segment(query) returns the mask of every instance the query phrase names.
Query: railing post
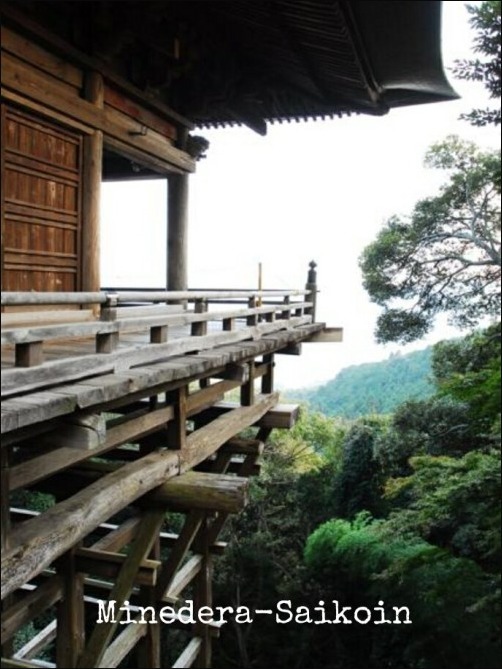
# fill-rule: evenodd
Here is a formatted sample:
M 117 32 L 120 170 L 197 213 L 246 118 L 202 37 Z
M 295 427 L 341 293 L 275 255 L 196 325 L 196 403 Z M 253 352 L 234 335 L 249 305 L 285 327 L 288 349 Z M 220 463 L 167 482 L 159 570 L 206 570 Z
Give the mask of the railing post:
M 316 318 L 317 285 L 317 273 L 316 269 L 317 265 L 315 261 L 311 261 L 309 264 L 309 268 L 306 286 L 305 287 L 308 292 L 306 296 L 306 300 L 312 303 L 312 307 L 307 308 L 304 312 L 312 316 L 312 322 L 315 322 Z
M 192 323 L 191 332 L 191 336 L 202 336 L 207 334 L 207 320 L 203 320 Z M 194 313 L 199 314 L 205 314 L 208 310 L 208 305 L 207 300 L 201 299 L 196 299 L 194 306 Z

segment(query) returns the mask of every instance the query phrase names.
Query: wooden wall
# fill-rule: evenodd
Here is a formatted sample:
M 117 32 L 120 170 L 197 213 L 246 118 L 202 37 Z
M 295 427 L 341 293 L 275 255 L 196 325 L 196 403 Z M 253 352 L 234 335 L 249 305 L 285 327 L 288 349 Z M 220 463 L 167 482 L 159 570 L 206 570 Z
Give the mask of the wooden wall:
M 186 174 L 194 170 L 195 161 L 176 145 L 179 137 L 185 136 L 188 122 L 184 125 L 175 114 L 174 120 L 160 110 L 140 92 L 111 74 L 100 71 L 100 64 L 31 24 L 26 27 L 8 25 L 1 28 L 2 67 L 1 78 L 2 120 L 2 290 L 70 291 L 99 289 L 99 190 L 101 179 L 103 146 L 163 175 Z

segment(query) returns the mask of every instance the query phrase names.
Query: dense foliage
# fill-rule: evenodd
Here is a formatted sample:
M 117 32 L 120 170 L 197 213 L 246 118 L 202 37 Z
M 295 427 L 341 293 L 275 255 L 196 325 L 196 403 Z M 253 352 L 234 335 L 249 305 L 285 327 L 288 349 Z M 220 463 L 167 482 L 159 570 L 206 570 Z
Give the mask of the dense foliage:
M 434 387 L 431 381 L 431 347 L 404 355 L 394 354 L 385 361 L 350 366 L 340 371 L 334 379 L 317 388 L 286 392 L 292 399 L 306 402 L 310 408 L 326 415 L 354 418 L 373 413 L 384 414 L 389 413 L 407 399 L 423 399 L 433 394 Z
M 472 124 L 478 126 L 489 124 L 500 125 L 501 119 L 500 101 L 501 93 L 501 4 L 500 0 L 492 0 L 476 5 L 466 6 L 471 15 L 470 23 L 476 31 L 474 49 L 478 56 L 474 59 L 465 59 L 456 61 L 454 73 L 458 78 L 482 83 L 489 94 L 490 98 L 498 101 L 498 108 L 478 108 L 461 116 Z
M 497 668 L 501 666 L 499 620 L 500 580 L 500 404 L 486 401 L 495 379 L 490 376 L 500 353 L 500 324 L 460 340 L 438 344 L 431 353 L 436 394 L 428 398 L 404 402 L 392 415 L 363 417 L 350 421 L 306 412 L 292 432 L 275 438 L 268 444 L 264 476 L 254 482 L 252 501 L 245 514 L 233 520 L 229 533 L 232 538 L 228 552 L 217 566 L 216 600 L 227 605 L 245 604 L 253 609 L 274 608 L 279 600 L 291 600 L 294 607 L 317 607 L 320 601 L 376 612 L 383 601 L 387 620 L 395 607 L 407 607 L 413 624 L 315 625 L 316 621 L 278 625 L 272 617 L 255 617 L 253 623 L 224 626 L 215 661 L 217 667 L 325 667 L 331 669 L 349 669 L 393 667 L 401 669 Z

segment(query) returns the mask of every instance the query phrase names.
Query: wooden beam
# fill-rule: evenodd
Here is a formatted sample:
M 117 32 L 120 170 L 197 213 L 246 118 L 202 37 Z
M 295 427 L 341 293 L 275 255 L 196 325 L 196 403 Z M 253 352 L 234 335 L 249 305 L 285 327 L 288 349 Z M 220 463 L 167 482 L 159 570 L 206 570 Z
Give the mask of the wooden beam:
M 11 544 L 2 556 L 2 570 L 1 574 L 2 598 L 12 592 L 48 566 L 58 557 L 82 539 L 96 527 L 135 500 L 179 473 L 184 473 L 212 455 L 220 446 L 247 427 L 256 423 L 278 403 L 278 393 L 257 396 L 254 406 L 241 407 L 227 413 L 187 437 L 185 448 L 180 451 L 162 451 L 150 454 L 109 474 L 63 502 L 54 506 L 39 516 L 23 523 L 11 532 Z
M 77 549 L 75 555 L 77 567 L 79 572 L 112 579 L 117 578 L 127 560 L 127 556 L 121 553 L 81 547 Z M 134 577 L 134 583 L 137 585 L 145 585 L 152 586 L 156 584 L 157 576 L 157 572 L 160 566 L 160 561 L 145 559 L 140 564 Z
M 163 597 L 163 600 L 168 601 L 176 601 L 181 593 L 193 580 L 200 571 L 203 560 L 202 555 L 195 555 L 188 560 L 188 561 L 175 575 L 167 591 Z
M 200 648 L 202 644 L 202 639 L 198 637 L 194 637 L 189 643 L 172 666 L 173 666 L 173 669 L 188 669 L 192 667 L 199 653 Z
M 149 552 L 164 519 L 164 514 L 159 511 L 152 511 L 146 513 L 128 554 L 124 562 L 119 576 L 110 594 L 109 601 L 123 602 L 127 600 L 132 590 L 136 575 L 141 564 Z M 104 622 L 95 627 L 77 665 L 81 669 L 89 667 L 102 666 L 103 657 L 122 616 L 122 612 L 119 607 L 114 621 Z
M 55 619 L 41 630 L 16 652 L 13 659 L 24 660 L 29 660 L 34 658 L 48 645 L 56 638 L 57 630 L 57 622 Z
M 28 623 L 54 604 L 63 596 L 63 584 L 60 576 L 53 576 L 33 591 L 18 601 L 3 612 L 1 618 L 1 625 L 2 643 L 12 638 L 19 628 Z
M 288 344 L 285 348 L 280 349 L 276 352 L 277 354 L 290 355 L 299 356 L 302 352 L 302 346 L 301 342 Z
M 43 341 L 34 341 L 29 343 L 18 343 L 15 347 L 15 367 L 33 367 L 42 364 L 44 360 L 43 349 Z
M 305 343 L 338 343 L 343 341 L 343 328 L 339 327 L 326 327 L 320 331 L 313 334 L 312 336 L 305 340 Z
M 189 172 L 195 170 L 195 161 L 185 152 L 173 146 L 171 141 L 151 128 L 146 135 L 137 136 L 133 135 L 138 126 L 138 121 L 106 105 L 103 109 L 97 108 L 90 102 L 78 96 L 73 88 L 34 68 L 11 54 L 4 53 L 2 57 L 2 86 L 48 107 L 64 114 L 131 146 L 170 163 L 176 168 Z
M 247 505 L 249 484 L 247 480 L 233 476 L 221 475 L 201 472 L 189 471 L 179 477 L 175 477 L 145 496 L 144 501 L 147 505 L 160 504 L 174 510 L 188 510 L 195 509 L 217 511 L 223 511 L 229 513 L 238 513 Z
M 136 645 L 140 639 L 146 635 L 150 626 L 149 624 L 139 624 L 139 616 L 123 630 L 110 644 L 104 652 L 102 658 L 98 664 L 94 665 L 95 667 L 106 668 L 118 667 L 122 661 Z
M 255 423 L 255 426 L 262 428 L 290 429 L 295 425 L 299 418 L 300 412 L 300 406 L 296 404 L 278 404 Z M 224 415 L 226 412 L 234 410 L 238 405 L 237 403 L 228 401 L 221 401 L 213 405 L 206 413 L 210 417 Z

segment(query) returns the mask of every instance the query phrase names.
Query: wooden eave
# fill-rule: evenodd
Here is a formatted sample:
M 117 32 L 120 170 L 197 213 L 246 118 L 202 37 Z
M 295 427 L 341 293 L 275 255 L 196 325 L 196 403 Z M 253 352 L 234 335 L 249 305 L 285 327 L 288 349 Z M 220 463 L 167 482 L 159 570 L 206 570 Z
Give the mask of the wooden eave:
M 433 0 L 426 2 L 291 0 L 174 1 L 166 2 L 66 2 L 48 1 L 15 3 L 21 13 L 40 23 L 107 68 L 155 103 L 164 105 L 201 127 L 217 127 L 244 123 L 264 135 L 268 122 L 359 113 L 384 114 L 394 107 L 453 99 L 457 97 L 443 74 L 440 50 L 440 2 Z

